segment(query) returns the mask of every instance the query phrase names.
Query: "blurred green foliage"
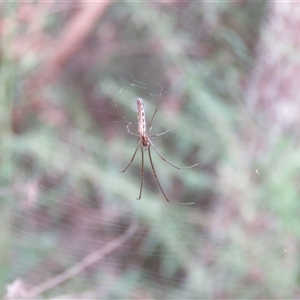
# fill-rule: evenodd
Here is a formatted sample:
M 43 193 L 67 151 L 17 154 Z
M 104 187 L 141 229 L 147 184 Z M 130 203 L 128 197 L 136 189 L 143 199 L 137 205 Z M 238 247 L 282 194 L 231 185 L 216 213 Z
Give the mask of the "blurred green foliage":
M 277 298 L 294 298 L 299 295 L 298 268 L 299 220 L 298 165 L 300 161 L 295 138 L 269 130 L 272 124 L 257 122 L 264 117 L 248 111 L 244 100 L 245 83 L 251 71 L 264 7 L 264 2 L 191 2 L 109 2 L 81 41 L 68 47 L 80 33 L 72 21 L 85 13 L 85 5 L 68 2 L 3 3 L 3 37 L 1 53 L 0 102 L 1 145 L 0 210 L 0 282 L 1 290 L 18 278 L 30 288 L 62 272 L 124 232 L 131 222 L 138 222 L 139 229 L 129 242 L 70 280 L 47 291 L 38 297 L 51 298 L 63 295 L 72 299 L 126 299 Z M 138 141 L 127 133 L 126 127 L 113 102 L 111 91 L 112 86 L 119 107 L 129 121 L 136 127 L 135 97 L 145 98 L 148 122 L 156 106 L 161 85 L 164 87 L 158 113 L 154 121 L 153 132 L 172 131 L 152 140 L 165 158 L 181 166 L 199 163 L 197 167 L 179 172 L 158 158 L 153 151 L 153 159 L 161 185 L 173 203 L 167 203 L 156 184 L 146 154 L 145 178 L 142 200 L 136 201 L 140 185 L 140 152 L 127 173 L 118 173 L 130 160 Z M 269 141 L 267 148 L 260 150 L 257 140 Z M 181 206 L 175 204 L 195 201 L 195 205 Z

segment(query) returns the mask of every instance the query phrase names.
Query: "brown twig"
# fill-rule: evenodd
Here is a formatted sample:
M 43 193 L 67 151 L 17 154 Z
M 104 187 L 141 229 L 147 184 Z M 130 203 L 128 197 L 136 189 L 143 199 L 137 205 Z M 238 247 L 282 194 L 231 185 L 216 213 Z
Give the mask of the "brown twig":
M 53 81 L 59 74 L 67 62 L 71 59 L 85 39 L 91 32 L 94 27 L 111 3 L 111 0 L 105 1 L 81 1 L 78 11 L 69 22 L 62 31 L 61 35 L 53 47 L 53 51 L 50 51 L 51 55 L 50 56 L 37 74 L 33 76 L 29 83 L 30 88 Z
M 127 241 L 137 230 L 137 224 L 133 223 L 123 234 L 96 251 L 87 256 L 82 260 L 67 270 L 60 274 L 54 277 L 49 279 L 38 285 L 28 290 L 25 296 L 25 300 L 26 299 L 34 298 L 46 291 L 64 282 L 73 277 L 81 272 L 86 268 L 91 265 L 103 258 L 107 255 L 114 251 Z

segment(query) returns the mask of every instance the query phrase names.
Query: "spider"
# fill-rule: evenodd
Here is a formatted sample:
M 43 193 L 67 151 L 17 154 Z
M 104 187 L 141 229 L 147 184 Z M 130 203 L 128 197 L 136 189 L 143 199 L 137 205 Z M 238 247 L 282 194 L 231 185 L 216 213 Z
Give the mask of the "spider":
M 141 151 L 142 160 L 141 165 L 141 179 L 139 195 L 136 199 L 139 200 L 141 199 L 143 187 L 144 177 L 144 150 L 148 150 L 149 158 L 153 174 L 160 189 L 166 201 L 170 202 L 163 189 L 158 178 L 153 162 L 151 154 L 151 148 L 155 149 L 154 150 L 161 159 L 173 167 L 179 170 L 190 168 L 192 168 L 198 165 L 198 163 L 190 166 L 184 167 L 179 167 L 173 164 L 163 157 L 156 148 L 150 138 L 160 136 L 170 131 L 170 129 L 164 132 L 154 135 L 150 135 L 152 127 L 152 123 L 156 114 L 158 110 L 158 106 L 162 95 L 162 89 L 161 89 L 159 98 L 157 102 L 156 108 L 153 114 L 149 124 L 149 132 L 147 131 L 146 126 L 146 122 L 144 104 L 142 99 L 140 98 L 137 99 L 137 110 L 138 128 L 137 132 L 133 132 L 130 128 L 131 122 L 128 122 L 125 116 L 121 112 L 117 104 L 113 91 L 111 86 L 112 97 L 119 114 L 123 116 L 126 127 L 129 134 L 136 136 L 140 138 L 139 142 L 137 146 L 129 163 L 123 171 L 118 171 L 123 173 L 127 170 L 134 160 L 137 152 L 140 147 Z M 185 204 L 194 204 L 192 203 L 182 203 Z

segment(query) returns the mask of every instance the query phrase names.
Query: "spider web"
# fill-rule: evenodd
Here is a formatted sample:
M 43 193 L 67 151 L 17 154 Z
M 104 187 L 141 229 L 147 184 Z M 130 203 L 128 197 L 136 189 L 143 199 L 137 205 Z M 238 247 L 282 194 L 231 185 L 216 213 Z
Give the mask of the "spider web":
M 281 191 L 276 189 L 280 177 L 272 176 L 268 167 L 276 160 L 275 171 L 282 167 L 282 147 L 275 145 L 271 160 L 264 156 L 259 163 L 253 160 L 244 135 L 246 127 L 255 132 L 260 130 L 246 107 L 243 82 L 251 73 L 255 52 L 248 46 L 257 42 L 264 5 L 260 3 L 210 2 L 108 2 L 89 4 L 58 1 L 5 5 L 5 28 L 13 28 L 5 36 L 1 69 L 4 75 L 1 81 L 3 102 L 1 106 L 2 141 L 1 204 L 1 285 L 7 298 L 88 299 L 170 299 L 296 297 L 298 289 L 296 284 L 297 232 L 287 229 L 292 221 L 285 223 L 286 217 L 298 211 L 295 201 L 284 205 L 267 203 Z M 127 132 L 124 117 L 136 128 L 136 97 L 144 98 L 148 123 L 158 103 L 158 110 L 151 133 L 169 132 L 151 140 L 167 160 L 181 167 L 200 163 L 198 167 L 179 171 L 164 162 L 152 151 L 153 161 L 162 187 L 172 203 L 167 203 L 157 185 L 145 152 L 145 176 L 142 199 L 137 201 L 140 186 L 141 158 L 139 153 L 126 173 L 118 173 L 128 164 L 139 140 Z M 89 21 L 85 14 L 96 20 L 80 43 L 74 42 Z M 290 148 L 287 171 L 293 172 L 299 159 Z M 292 182 L 287 182 L 286 189 L 293 197 L 295 191 Z M 81 16 L 85 23 L 76 32 L 76 21 Z M 112 99 L 111 86 L 121 113 L 117 111 Z M 282 279 L 282 268 L 289 273 Z M 68 41 L 77 51 L 67 48 Z M 262 178 L 270 176 L 270 180 L 264 183 Z M 194 205 L 180 206 L 191 201 Z M 72 59 L 65 59 L 66 52 Z M 18 33 L 21 27 L 25 34 Z M 75 39 L 68 36 L 71 31 Z

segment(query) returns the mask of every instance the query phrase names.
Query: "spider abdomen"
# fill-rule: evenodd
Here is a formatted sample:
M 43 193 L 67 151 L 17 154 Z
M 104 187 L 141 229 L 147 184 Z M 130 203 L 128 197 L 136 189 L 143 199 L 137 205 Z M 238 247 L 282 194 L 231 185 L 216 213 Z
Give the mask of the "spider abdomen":
M 138 131 L 141 136 L 146 136 L 146 122 L 145 115 L 144 104 L 141 98 L 138 98 L 137 101 L 137 106 L 138 124 Z M 143 142 L 142 140 L 142 144 L 144 144 Z

